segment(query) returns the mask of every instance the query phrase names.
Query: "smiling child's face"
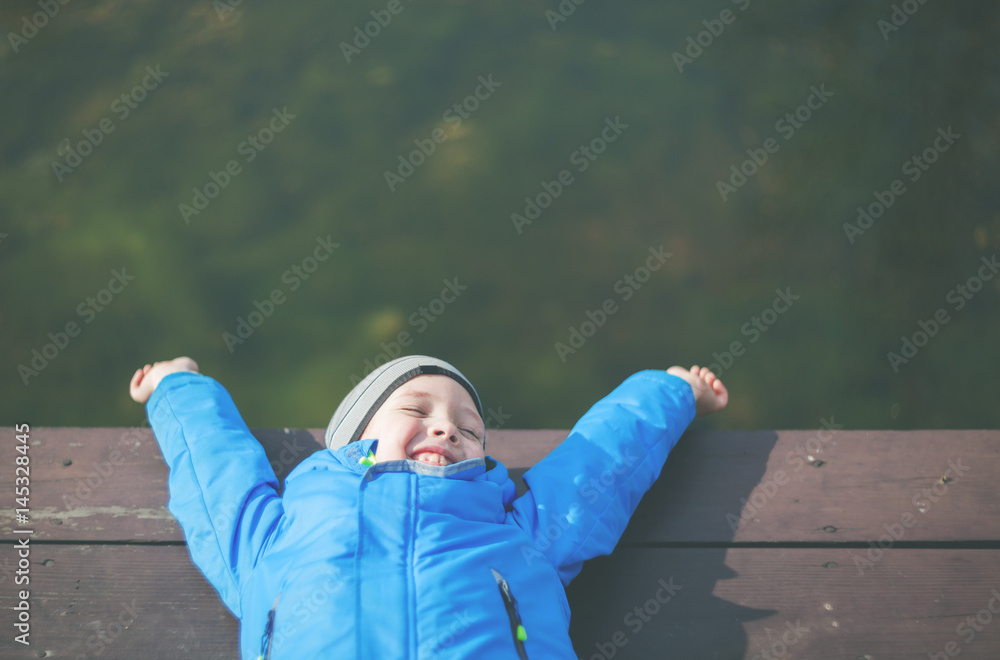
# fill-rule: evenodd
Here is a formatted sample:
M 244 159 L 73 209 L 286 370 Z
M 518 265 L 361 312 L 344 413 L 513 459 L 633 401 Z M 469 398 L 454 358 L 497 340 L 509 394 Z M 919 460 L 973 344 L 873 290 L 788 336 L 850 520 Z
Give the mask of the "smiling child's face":
M 378 438 L 375 458 L 380 461 L 411 459 L 434 465 L 449 465 L 463 460 L 485 457 L 483 442 L 485 427 L 472 398 L 462 385 L 450 377 L 442 375 L 421 375 L 407 381 L 393 392 L 372 417 L 362 434 L 361 439 Z

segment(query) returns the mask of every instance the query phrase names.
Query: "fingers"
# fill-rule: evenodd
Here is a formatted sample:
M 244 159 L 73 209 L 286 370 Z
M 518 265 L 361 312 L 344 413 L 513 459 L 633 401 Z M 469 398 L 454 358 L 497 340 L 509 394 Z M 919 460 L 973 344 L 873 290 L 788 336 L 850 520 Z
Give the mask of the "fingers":
M 142 392 L 141 387 L 143 379 L 147 371 L 143 369 L 137 369 L 130 382 L 129 391 L 131 398 L 135 401 L 141 403 L 145 402 L 142 398 Z
M 130 382 L 129 388 L 129 392 L 132 399 L 139 403 L 145 404 L 148 400 L 151 394 L 151 388 L 147 377 L 149 373 L 156 365 L 146 364 L 141 369 L 137 369 Z M 162 363 L 156 363 L 157 365 Z
M 727 389 L 719 378 L 707 368 L 701 368 L 699 375 L 699 377 L 707 383 L 711 387 L 712 391 L 718 395 L 725 394 L 727 393 Z
M 689 370 L 692 376 L 696 377 L 707 386 L 703 391 L 703 395 L 699 395 L 697 389 L 695 390 L 696 400 L 700 414 L 710 413 L 726 407 L 728 403 L 728 390 L 722 382 L 709 368 L 693 365 Z
M 199 373 L 198 364 L 191 358 L 184 356 L 167 361 L 160 361 L 153 364 L 147 364 L 141 369 L 136 370 L 130 382 L 130 396 L 137 402 L 146 403 L 162 379 L 169 374 L 185 371 Z
M 700 367 L 697 365 L 693 365 L 690 369 L 691 374 L 705 381 L 707 384 L 712 385 L 716 382 L 718 382 L 718 378 L 708 367 Z
M 713 390 L 715 393 L 720 409 L 725 407 L 728 403 L 729 394 L 727 389 L 721 381 L 721 380 L 716 379 L 713 385 Z
M 686 380 L 690 386 L 695 399 L 696 407 L 699 411 L 705 411 L 707 402 L 715 399 L 715 393 L 709 381 L 706 377 L 712 376 L 710 370 L 694 365 L 689 368 L 677 367 L 671 367 L 667 372 Z

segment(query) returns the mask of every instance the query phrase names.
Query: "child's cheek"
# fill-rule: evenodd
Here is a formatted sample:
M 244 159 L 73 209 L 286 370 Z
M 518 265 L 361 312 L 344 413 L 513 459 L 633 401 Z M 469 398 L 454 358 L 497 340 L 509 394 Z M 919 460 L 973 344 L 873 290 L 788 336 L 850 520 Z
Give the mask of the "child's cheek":
M 482 458 L 486 456 L 485 451 L 482 445 L 478 440 L 466 446 L 465 457 L 466 459 L 475 458 Z
M 418 441 L 415 437 L 415 430 L 411 428 L 394 428 L 387 430 L 383 430 L 382 437 L 378 438 L 378 445 L 376 449 L 376 457 L 378 461 L 403 460 L 407 458 L 407 451 L 408 445 L 416 445 Z
M 405 453 L 402 449 L 398 447 L 398 443 L 394 443 L 389 437 L 384 440 L 380 438 L 376 450 L 376 459 L 380 462 L 405 459 Z

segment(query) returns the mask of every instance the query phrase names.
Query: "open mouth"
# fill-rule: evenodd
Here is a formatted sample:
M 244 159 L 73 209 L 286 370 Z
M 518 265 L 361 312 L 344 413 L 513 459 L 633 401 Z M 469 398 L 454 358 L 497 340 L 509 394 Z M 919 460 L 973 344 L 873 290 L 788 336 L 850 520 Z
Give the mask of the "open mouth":
M 431 451 L 419 451 L 411 457 L 414 460 L 432 465 L 439 465 L 443 466 L 452 464 L 452 461 L 447 457 L 439 453 Z

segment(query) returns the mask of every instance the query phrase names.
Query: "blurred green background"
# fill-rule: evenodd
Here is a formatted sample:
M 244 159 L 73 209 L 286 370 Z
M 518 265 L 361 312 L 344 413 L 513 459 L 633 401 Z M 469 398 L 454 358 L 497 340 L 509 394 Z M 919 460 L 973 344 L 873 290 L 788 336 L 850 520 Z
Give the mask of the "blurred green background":
M 567 428 L 595 401 L 635 370 L 716 362 L 732 394 L 730 410 L 699 423 L 715 428 L 819 428 L 823 417 L 853 429 L 982 428 L 1000 424 L 996 379 L 1000 277 L 975 282 L 980 266 L 1000 251 L 998 152 L 1000 145 L 1000 5 L 910 1 L 891 32 L 892 2 L 667 2 L 590 0 L 550 25 L 557 1 L 404 1 L 387 14 L 388 2 L 106 2 L 70 3 L 43 21 L 36 2 L 4 2 L 0 51 L 0 248 L 3 423 L 81 426 L 140 424 L 145 414 L 126 394 L 132 371 L 147 362 L 188 354 L 229 389 L 251 427 L 322 427 L 355 378 L 405 331 L 413 339 L 403 352 L 437 355 L 463 369 L 507 428 Z M 851 244 L 843 228 L 898 178 L 906 191 Z M 511 218 L 565 169 L 574 179 L 532 224 L 517 228 Z M 725 200 L 716 187 L 771 137 L 780 148 Z M 224 338 L 277 288 L 285 301 L 232 351 Z M 233 159 L 240 172 L 187 224 L 181 210 Z M 555 349 L 609 298 L 617 310 L 571 355 Z M 889 360 L 941 308 L 949 319 L 905 365 Z M 385 175 L 437 130 L 434 152 L 391 190 Z M 615 117 L 628 127 L 580 172 L 579 153 Z M 621 283 L 659 246 L 672 256 L 637 289 Z M 267 126 L 276 108 L 295 116 L 261 151 L 242 144 Z M 813 86 L 832 92 L 793 132 L 777 122 L 807 103 Z M 72 152 L 107 119 L 113 129 L 69 172 Z M 344 49 L 374 19 L 371 12 L 390 21 L 347 61 Z M 903 163 L 930 148 L 937 160 L 911 182 Z M 325 262 L 309 263 L 319 236 L 340 244 Z M 769 312 L 778 288 L 800 297 L 782 314 Z M 942 153 L 932 151 L 939 127 L 961 135 Z M 120 293 L 101 292 L 121 269 L 134 278 Z M 447 280 L 467 288 L 451 303 L 436 302 Z M 81 331 L 61 348 L 47 345 L 72 321 Z M 474 100 L 480 76 L 500 84 Z M 742 341 L 743 354 L 725 359 L 733 341 Z M 978 291 L 956 302 L 970 277 Z M 169 74 L 154 85 L 145 67 Z M 315 266 L 306 280 L 289 269 Z

